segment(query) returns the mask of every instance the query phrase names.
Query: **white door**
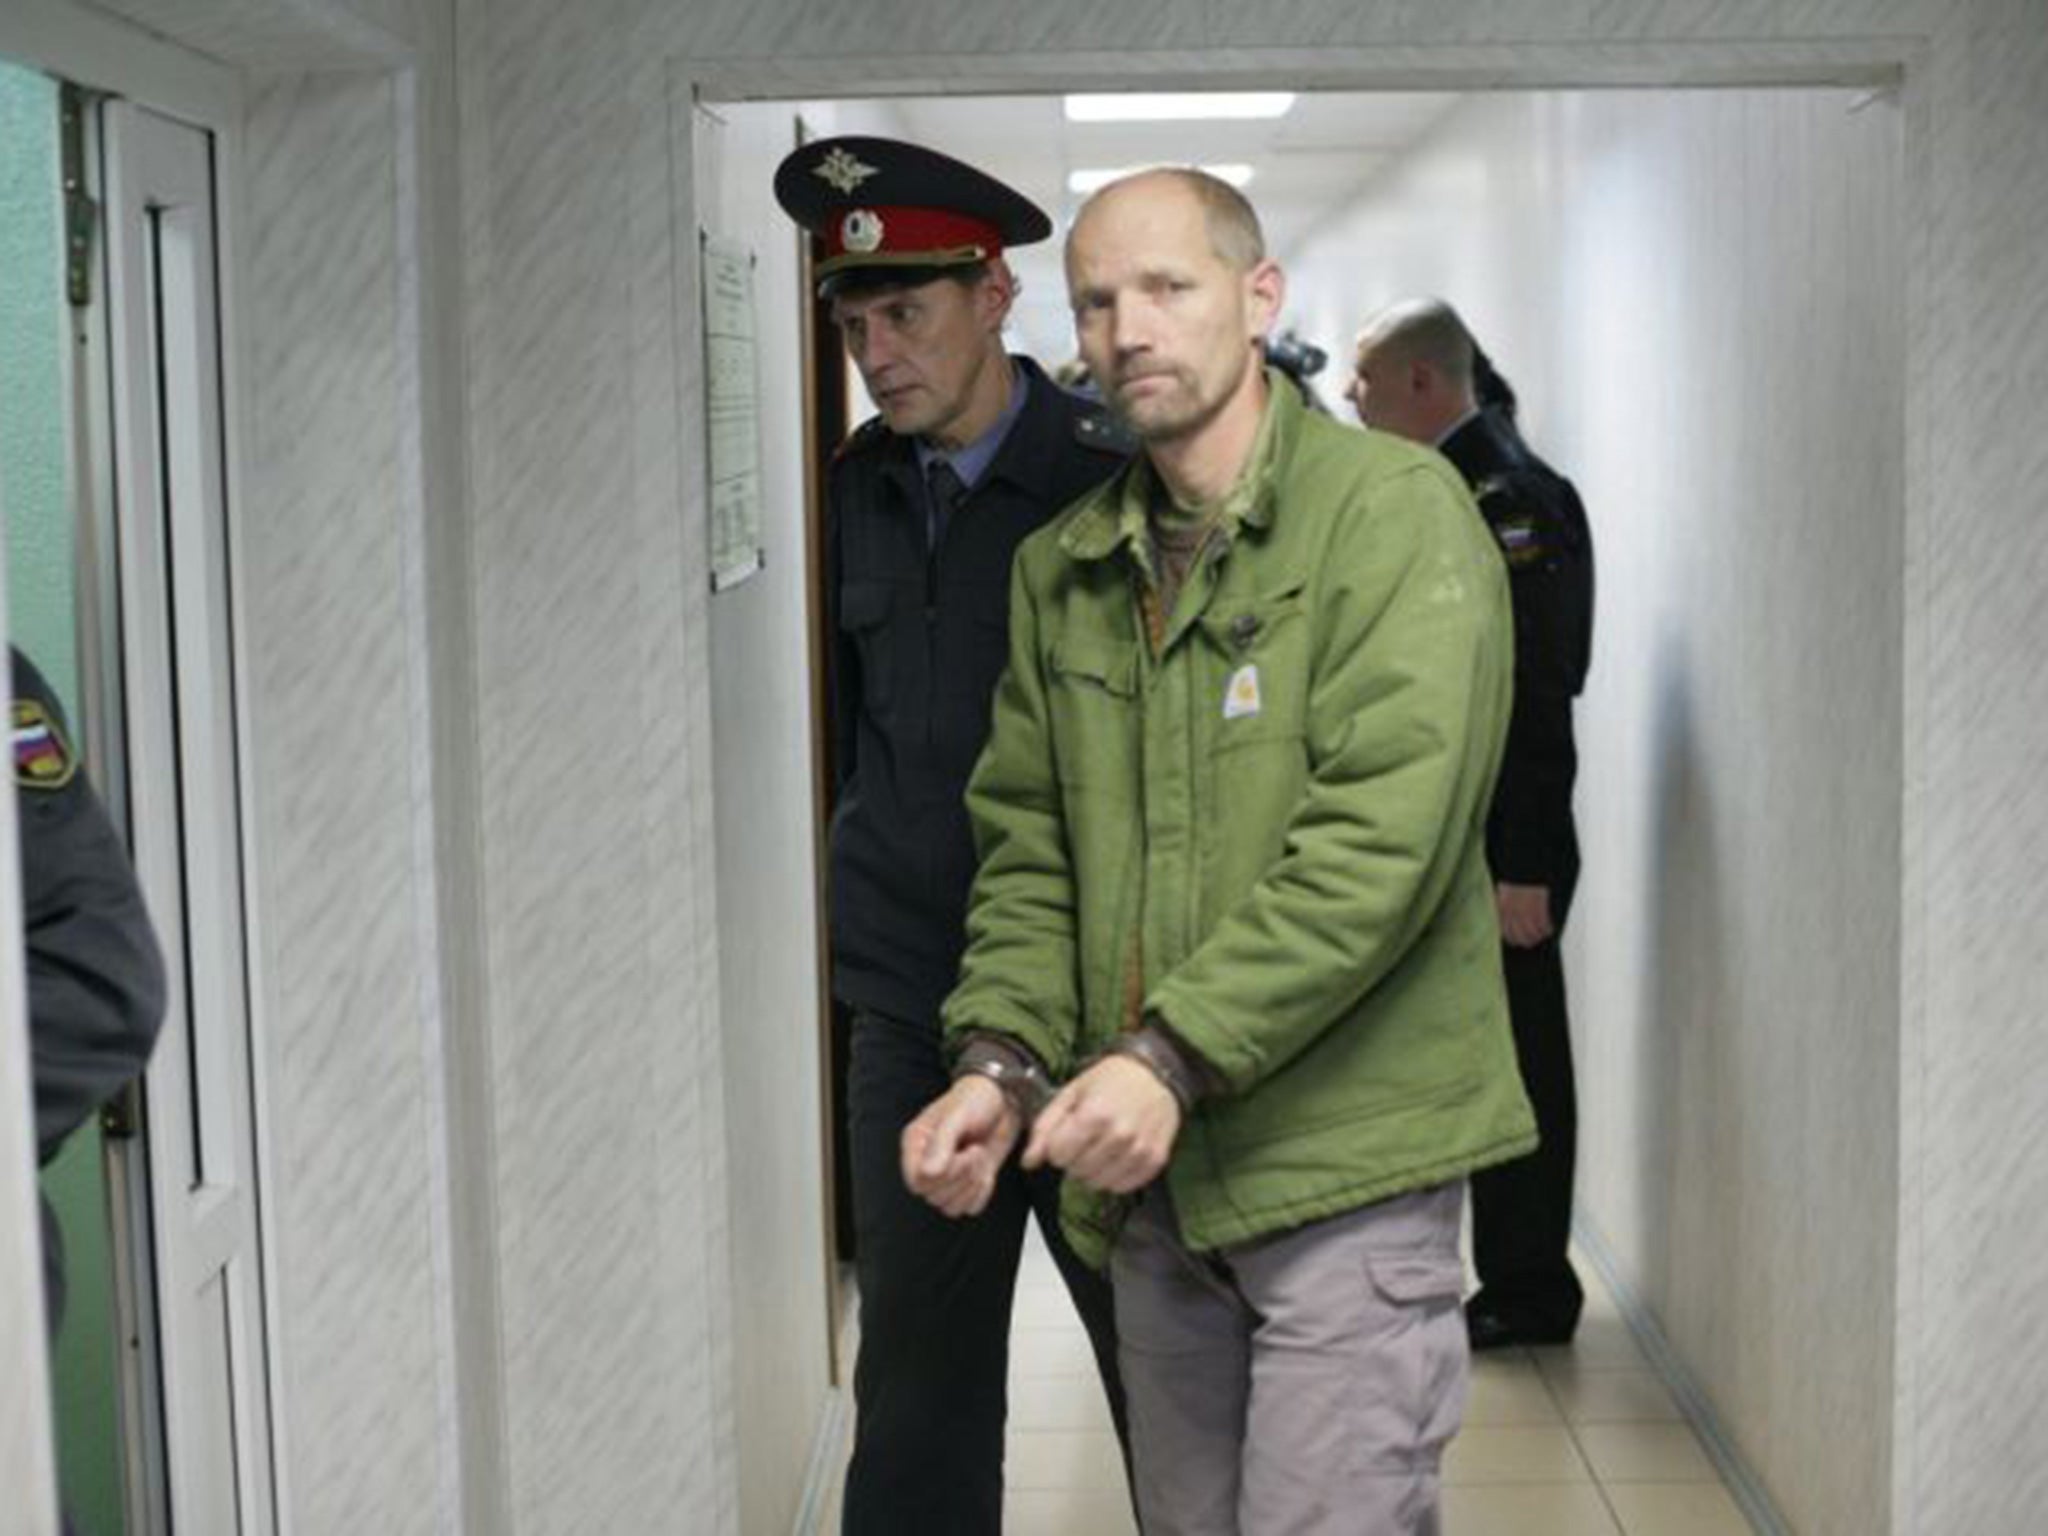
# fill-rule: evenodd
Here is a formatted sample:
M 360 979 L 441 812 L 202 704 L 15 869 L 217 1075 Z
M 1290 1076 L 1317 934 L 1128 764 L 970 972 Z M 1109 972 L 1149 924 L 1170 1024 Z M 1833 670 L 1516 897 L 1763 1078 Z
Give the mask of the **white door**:
M 164 944 L 171 983 L 169 1013 L 146 1083 L 146 1134 L 170 1527 L 175 1536 L 267 1536 L 276 1529 L 254 1133 L 249 1000 L 224 471 L 212 139 L 206 133 L 119 101 L 105 107 L 106 209 L 118 578 L 127 780 L 137 867 Z

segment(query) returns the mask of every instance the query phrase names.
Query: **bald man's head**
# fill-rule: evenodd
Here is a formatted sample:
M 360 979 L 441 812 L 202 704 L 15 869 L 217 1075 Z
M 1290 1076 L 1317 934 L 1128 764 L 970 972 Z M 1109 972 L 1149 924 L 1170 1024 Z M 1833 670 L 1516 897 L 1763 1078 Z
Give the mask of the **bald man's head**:
M 1224 419 L 1226 440 L 1248 414 L 1254 423 L 1264 398 L 1260 348 L 1284 297 L 1284 278 L 1266 255 L 1256 215 L 1234 188 L 1198 170 L 1163 169 L 1135 174 L 1103 188 L 1083 206 L 1067 239 L 1066 269 L 1080 353 L 1110 404 L 1147 444 L 1219 439 L 1205 436 L 1213 424 Z
M 1380 312 L 1369 321 L 1358 337 L 1353 378 L 1346 392 L 1364 424 L 1432 445 L 1476 406 L 1473 384 L 1476 344 L 1455 309 L 1439 299 L 1405 301 Z
M 1213 254 L 1236 272 L 1249 272 L 1267 257 L 1261 224 L 1254 208 L 1239 190 L 1212 174 L 1190 167 L 1160 167 L 1126 176 L 1096 192 L 1083 206 L 1068 237 L 1069 245 L 1096 204 L 1171 186 L 1187 194 L 1199 206 Z

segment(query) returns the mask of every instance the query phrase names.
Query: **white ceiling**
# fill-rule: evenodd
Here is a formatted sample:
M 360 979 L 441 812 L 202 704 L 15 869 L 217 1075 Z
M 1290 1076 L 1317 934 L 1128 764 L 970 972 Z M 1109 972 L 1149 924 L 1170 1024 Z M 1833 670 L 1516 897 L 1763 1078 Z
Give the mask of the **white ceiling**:
M 1459 98 L 1443 93 L 1304 93 L 1285 116 L 1272 120 L 1117 124 L 1068 123 L 1058 96 L 909 98 L 843 104 L 863 120 L 889 124 L 875 130 L 925 144 L 984 169 L 1033 199 L 1053 217 L 1057 229 L 1051 242 L 1010 253 L 1024 287 L 1013 321 L 1018 346 L 1054 364 L 1071 354 L 1071 329 L 1059 263 L 1059 243 L 1080 199 L 1065 189 L 1070 170 L 1163 163 L 1186 164 L 1246 163 L 1255 173 L 1245 190 L 1261 217 L 1270 250 L 1282 260 L 1325 218 L 1352 199 L 1381 167 L 1419 139 Z

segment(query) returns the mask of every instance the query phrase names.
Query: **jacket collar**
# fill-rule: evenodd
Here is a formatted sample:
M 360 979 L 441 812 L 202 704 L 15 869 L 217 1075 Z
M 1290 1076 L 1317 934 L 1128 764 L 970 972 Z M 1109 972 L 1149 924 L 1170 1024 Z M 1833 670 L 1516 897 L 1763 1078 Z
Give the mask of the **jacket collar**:
M 1470 484 L 1488 475 L 1527 463 L 1531 455 L 1513 424 L 1493 408 L 1487 407 L 1469 419 L 1442 442 L 1439 450 Z
M 1060 535 L 1061 548 L 1072 558 L 1083 561 L 1100 560 L 1126 547 L 1143 562 L 1147 545 L 1146 509 L 1153 493 L 1155 474 L 1147 455 L 1141 452 L 1121 471 L 1082 502 Z M 1268 397 L 1264 416 L 1244 477 L 1230 493 L 1224 515 L 1233 536 L 1240 527 L 1263 531 L 1271 526 L 1277 511 L 1278 490 L 1306 409 L 1292 383 L 1269 367 L 1266 371 Z
M 1009 359 L 1027 390 L 1025 402 L 990 463 L 976 482 L 976 490 L 1000 480 L 1014 485 L 1030 497 L 1050 498 L 1054 491 L 1053 468 L 1059 460 L 1059 439 L 1068 429 L 1067 393 L 1048 378 L 1032 358 L 1012 354 Z M 916 442 L 913 437 L 898 435 L 890 442 L 886 470 L 898 482 L 905 495 L 914 499 L 923 494 Z
M 977 485 L 1004 480 L 1035 500 L 1049 498 L 1054 492 L 1053 467 L 1060 462 L 1061 439 L 1070 433 L 1070 415 L 1065 392 L 1047 376 L 1035 361 L 1022 355 L 1011 358 L 1020 376 L 1018 382 L 1029 390 L 1021 411 Z

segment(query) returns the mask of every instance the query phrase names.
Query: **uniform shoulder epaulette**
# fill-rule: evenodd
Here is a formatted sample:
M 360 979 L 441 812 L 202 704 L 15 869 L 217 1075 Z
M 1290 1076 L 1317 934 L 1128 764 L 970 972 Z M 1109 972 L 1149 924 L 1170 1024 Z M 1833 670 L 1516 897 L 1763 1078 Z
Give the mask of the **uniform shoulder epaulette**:
M 1530 496 L 1511 474 L 1496 474 L 1482 478 L 1473 488 L 1474 496 L 1511 569 L 1543 564 L 1553 557 L 1555 534 L 1540 498 Z
M 77 771 L 77 760 L 64 733 L 61 720 L 51 704 L 31 693 L 12 699 L 12 735 L 17 788 L 45 791 L 59 790 L 70 784 Z
M 1475 500 L 1481 503 L 1498 506 L 1514 502 L 1517 498 L 1515 483 L 1509 476 L 1501 473 L 1494 473 L 1482 477 L 1473 484 L 1472 491 Z
M 835 463 L 854 454 L 874 447 L 889 436 L 888 428 L 880 414 L 869 418 L 846 437 L 834 452 L 833 459 Z
M 1097 405 L 1080 411 L 1075 417 L 1073 431 L 1075 441 L 1086 447 L 1121 457 L 1129 457 L 1139 449 L 1139 443 L 1134 433 L 1106 408 Z

